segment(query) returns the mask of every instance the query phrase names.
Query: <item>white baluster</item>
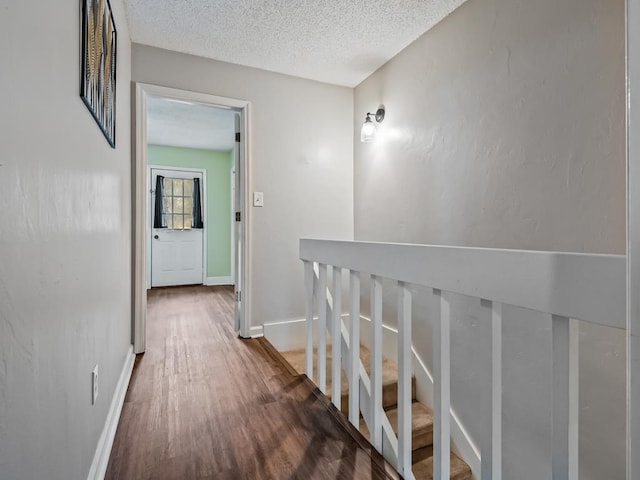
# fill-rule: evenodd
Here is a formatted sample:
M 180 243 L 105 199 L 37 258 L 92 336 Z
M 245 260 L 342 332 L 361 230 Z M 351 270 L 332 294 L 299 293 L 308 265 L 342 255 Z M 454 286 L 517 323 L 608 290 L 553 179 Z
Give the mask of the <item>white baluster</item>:
M 371 275 L 371 324 L 372 329 L 371 376 L 371 417 L 372 421 L 371 428 L 371 437 L 373 446 L 380 452 L 382 449 L 382 417 L 383 413 L 382 402 L 382 282 L 379 276 Z
M 569 324 L 569 333 L 570 337 L 569 342 L 570 355 L 569 359 L 570 365 L 569 382 L 570 414 L 569 427 L 569 480 L 579 480 L 579 333 L 578 329 L 579 323 L 576 319 L 570 319 Z
M 436 313 L 433 340 L 434 384 L 434 413 L 433 456 L 434 460 L 433 467 L 433 479 L 448 479 L 450 475 L 450 417 L 449 413 L 450 407 L 450 305 L 440 290 L 434 288 L 435 309 Z
M 490 319 L 491 331 L 491 376 L 489 381 L 490 389 L 491 416 L 486 420 L 486 434 L 480 439 L 481 457 L 481 480 L 501 480 L 502 464 L 502 338 L 502 303 L 482 299 L 481 307 L 485 314 L 483 318 Z
M 350 318 L 349 333 L 350 337 L 349 356 L 349 421 L 357 428 L 359 428 L 360 406 L 359 390 L 360 374 L 359 375 L 360 349 L 360 274 L 356 271 L 350 271 Z
M 318 266 L 318 282 L 317 297 L 318 319 L 318 386 L 323 393 L 326 393 L 326 358 L 327 318 L 327 265 L 320 263 Z
M 577 422 L 577 412 L 573 412 L 578 408 L 576 392 L 571 391 L 577 384 L 573 377 L 577 376 L 577 351 L 572 353 L 570 319 L 564 316 L 552 315 L 552 366 L 553 370 L 552 431 L 552 476 L 553 480 L 566 479 L 573 480 L 577 479 L 577 451 L 572 453 L 572 449 L 577 449 Z
M 502 382 L 502 304 L 497 302 L 492 302 L 492 313 L 491 317 L 492 333 L 492 418 L 492 444 L 491 455 L 492 463 L 491 474 L 488 478 L 494 480 L 501 480 L 502 468 L 502 393 L 503 389 Z
M 306 366 L 305 370 L 308 377 L 313 381 L 313 306 L 314 284 L 314 279 L 313 262 L 309 261 L 304 261 L 304 273 L 305 295 L 306 325 L 306 355 L 305 362 Z
M 412 351 L 411 338 L 412 326 L 411 293 L 404 282 L 398 282 L 397 288 L 398 296 L 398 375 L 398 471 L 405 478 L 411 478 L 412 456 L 412 425 L 411 414 L 412 392 Z
M 341 408 L 341 353 L 342 336 L 341 329 L 342 323 L 341 319 L 342 277 L 342 268 L 333 266 L 333 300 L 332 323 L 332 390 L 331 395 L 333 404 L 340 410 Z

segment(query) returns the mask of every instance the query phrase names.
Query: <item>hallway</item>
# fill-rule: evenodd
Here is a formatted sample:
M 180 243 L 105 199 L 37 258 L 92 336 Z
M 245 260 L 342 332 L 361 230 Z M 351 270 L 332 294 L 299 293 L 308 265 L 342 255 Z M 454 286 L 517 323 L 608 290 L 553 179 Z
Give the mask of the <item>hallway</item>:
M 366 443 L 355 440 L 327 410 L 326 404 L 318 398 L 304 376 L 296 376 L 282 364 L 278 355 L 264 339 L 244 340 L 238 338 L 232 327 L 234 301 L 231 287 L 163 287 L 148 292 L 147 352 L 137 358 L 112 451 L 106 478 L 126 480 L 133 479 L 347 479 L 356 478 L 379 479 L 388 478 L 377 456 L 373 460 Z

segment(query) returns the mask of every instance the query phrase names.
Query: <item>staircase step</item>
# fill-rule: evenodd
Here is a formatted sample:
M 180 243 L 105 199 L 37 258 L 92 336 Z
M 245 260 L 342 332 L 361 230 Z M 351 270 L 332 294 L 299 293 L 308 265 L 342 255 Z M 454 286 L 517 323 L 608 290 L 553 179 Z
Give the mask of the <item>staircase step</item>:
M 417 449 L 412 449 L 412 464 L 415 464 L 423 460 L 425 460 L 433 455 L 433 445 L 428 446 Z
M 433 437 L 433 416 L 431 411 L 424 405 L 418 402 L 412 403 L 412 450 L 415 450 L 432 445 Z M 387 415 L 395 433 L 397 436 L 398 410 L 394 408 L 386 411 Z M 370 439 L 370 433 L 363 418 L 361 418 L 359 430 L 365 438 Z
M 388 379 L 383 379 L 382 396 L 383 408 L 386 410 L 395 407 L 397 404 L 397 381 L 391 381 Z M 348 414 L 348 389 L 343 391 L 341 399 L 341 411 L 346 414 Z M 412 377 L 412 399 L 415 400 L 416 388 L 416 382 L 415 377 Z M 331 395 L 330 392 L 328 391 L 327 395 L 330 399 Z M 328 390 L 330 389 L 330 385 L 328 385 Z
M 433 413 L 427 406 L 415 401 L 416 389 L 416 381 L 414 376 L 412 382 L 412 452 L 413 473 L 416 480 L 433 480 Z M 397 365 L 386 358 L 383 358 L 383 406 L 396 435 L 398 419 L 397 402 Z M 472 473 L 470 467 L 456 455 L 451 453 L 451 480 L 470 480 Z M 282 353 L 282 355 L 298 373 L 305 373 L 305 349 L 301 349 Z M 341 409 L 343 413 L 348 414 L 348 380 L 343 370 L 341 377 L 342 385 Z M 331 388 L 331 349 L 328 345 L 327 358 L 327 396 L 330 396 Z M 365 347 L 361 345 L 361 359 L 366 370 L 370 375 L 370 351 Z M 359 430 L 367 440 L 371 438 L 365 423 L 361 416 Z M 317 382 L 317 352 L 314 350 L 314 377 Z
M 430 408 L 420 402 L 414 401 L 411 406 L 412 414 L 412 450 L 416 450 L 433 444 L 433 413 Z M 393 408 L 386 411 L 389 420 L 396 436 L 398 432 L 398 412 L 397 408 Z
M 386 408 L 397 405 L 397 365 L 393 362 L 385 357 L 383 357 L 382 373 L 383 395 L 383 407 Z M 285 352 L 281 354 L 293 368 L 299 373 L 305 373 L 305 349 L 298 349 Z M 341 390 L 342 394 L 341 403 L 341 411 L 348 414 L 348 380 L 343 369 L 341 376 Z M 331 389 L 331 367 L 332 363 L 331 350 L 330 344 L 327 348 L 327 396 L 330 397 Z M 370 374 L 370 351 L 366 346 L 361 346 L 361 359 L 368 374 Z M 314 378 L 317 383 L 317 351 L 314 349 Z M 415 398 L 416 388 L 415 376 L 412 380 L 412 398 Z
M 413 463 L 412 467 L 412 471 L 416 480 L 433 480 L 433 448 L 430 446 L 414 450 L 412 459 Z M 472 477 L 472 472 L 469 466 L 455 454 L 451 452 L 450 460 L 451 464 L 450 477 L 451 480 L 468 480 Z

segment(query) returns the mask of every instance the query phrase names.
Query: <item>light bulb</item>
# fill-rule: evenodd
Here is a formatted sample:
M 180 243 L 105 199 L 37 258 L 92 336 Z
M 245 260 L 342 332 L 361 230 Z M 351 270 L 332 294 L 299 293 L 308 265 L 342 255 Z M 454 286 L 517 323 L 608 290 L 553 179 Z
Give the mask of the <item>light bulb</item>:
M 372 121 L 368 114 L 367 116 L 361 130 L 361 142 L 366 143 L 370 143 L 374 141 L 376 136 L 376 125 Z

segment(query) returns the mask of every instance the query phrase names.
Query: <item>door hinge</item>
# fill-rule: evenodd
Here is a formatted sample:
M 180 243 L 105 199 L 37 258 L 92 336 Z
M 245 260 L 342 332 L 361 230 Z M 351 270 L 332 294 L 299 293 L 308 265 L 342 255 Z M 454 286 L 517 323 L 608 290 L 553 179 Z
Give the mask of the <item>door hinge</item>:
M 241 301 L 241 291 L 236 291 L 235 294 L 236 301 L 239 302 Z
M 235 214 L 235 218 L 236 222 L 240 222 L 241 220 L 241 212 L 236 212 Z
M 235 135 L 235 142 L 239 143 L 241 140 L 241 134 L 240 132 L 236 132 Z

